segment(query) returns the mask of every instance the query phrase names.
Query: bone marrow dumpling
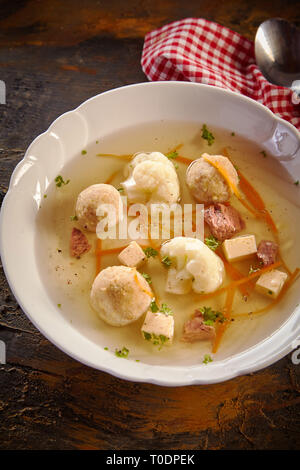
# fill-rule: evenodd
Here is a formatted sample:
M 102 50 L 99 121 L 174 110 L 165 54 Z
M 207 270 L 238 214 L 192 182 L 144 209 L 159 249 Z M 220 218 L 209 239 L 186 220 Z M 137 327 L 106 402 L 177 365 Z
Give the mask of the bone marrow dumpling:
M 223 261 L 199 239 L 184 237 L 176 237 L 171 240 L 163 244 L 161 248 L 161 256 L 170 258 L 171 266 L 168 272 L 168 276 L 166 286 L 166 290 L 171 293 L 178 294 L 185 294 L 192 290 L 197 293 L 208 293 L 213 292 L 220 287 L 223 282 L 225 274 Z
M 193 161 L 188 168 L 186 174 L 186 182 L 192 195 L 196 201 L 203 203 L 218 203 L 227 202 L 231 196 L 233 186 L 237 187 L 239 182 L 239 178 L 236 170 L 228 158 L 221 155 L 209 155 L 204 153 L 199 159 Z
M 107 323 L 114 326 L 124 326 L 137 320 L 147 311 L 154 296 L 148 283 L 140 273 L 134 268 L 123 266 L 113 266 L 104 269 L 98 274 L 93 283 L 90 297 L 92 306 L 101 318 Z
M 149 153 L 140 153 L 136 155 L 126 168 L 125 175 L 128 178 L 120 184 L 124 189 L 125 193 L 128 198 L 129 203 L 165 203 L 170 204 L 175 203 L 179 200 L 180 194 L 179 180 L 173 164 L 166 156 L 159 152 L 153 152 Z
M 97 225 L 101 218 L 102 217 L 97 216 L 97 210 L 100 205 L 105 204 L 110 204 L 114 208 L 116 216 L 116 223 L 120 220 L 122 201 L 119 191 L 111 185 L 107 184 L 94 184 L 83 190 L 79 195 L 77 199 L 75 212 L 79 223 L 84 229 L 95 233 Z

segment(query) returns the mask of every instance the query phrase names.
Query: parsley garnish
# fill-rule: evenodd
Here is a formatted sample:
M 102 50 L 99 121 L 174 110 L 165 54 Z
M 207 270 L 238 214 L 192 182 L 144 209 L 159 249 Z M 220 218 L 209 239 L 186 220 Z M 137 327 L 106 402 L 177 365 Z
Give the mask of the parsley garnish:
M 215 138 L 212 133 L 208 130 L 206 124 L 203 124 L 202 129 L 202 133 L 201 137 L 206 140 L 207 140 L 209 146 L 211 146 L 214 142 Z
M 167 256 L 166 256 L 162 258 L 162 262 L 165 266 L 165 267 L 169 268 L 170 267 L 172 263 L 171 259 Z
M 218 248 L 221 243 L 221 242 L 217 240 L 214 236 L 209 236 L 211 237 L 205 238 L 205 243 L 210 249 L 214 251 Z
M 167 154 L 166 155 L 167 158 L 172 159 L 176 159 L 178 157 L 178 153 L 177 151 L 173 151 Z
M 81 153 L 83 155 L 87 154 L 87 151 L 86 150 L 82 150 Z
M 71 215 L 73 216 L 70 216 L 70 220 L 73 221 L 77 221 L 78 219 L 79 218 L 75 215 Z
M 143 335 L 145 340 L 150 341 L 155 345 L 158 345 L 160 350 L 164 344 L 169 341 L 169 338 L 167 336 L 163 335 L 157 335 L 153 333 L 145 332 L 147 331 L 142 331 Z
M 62 185 L 66 185 L 70 182 L 69 178 L 67 181 L 64 181 L 63 177 L 60 175 L 59 175 L 55 178 L 55 182 L 57 187 L 61 187 Z
M 155 301 L 155 299 L 152 299 L 150 304 L 150 308 L 153 313 L 155 313 L 159 311 L 159 307 L 157 305 Z
M 152 282 L 151 276 L 146 273 L 141 273 L 142 275 L 149 284 L 153 283 Z
M 221 323 L 223 323 L 227 320 L 221 312 L 212 310 L 212 308 L 210 307 L 202 307 L 198 309 L 202 314 L 203 316 L 204 324 L 211 326 L 217 321 Z
M 169 315 L 173 315 L 173 313 L 171 309 L 166 305 L 168 304 L 162 303 L 161 307 L 159 311 L 162 313 L 163 313 L 168 316 Z
M 269 295 L 273 295 L 273 292 L 269 290 L 268 293 Z
M 129 353 L 129 350 L 125 347 L 123 347 L 122 350 L 120 350 L 116 349 L 115 351 L 115 355 L 118 357 L 123 358 L 127 358 Z
M 260 152 L 263 157 L 266 158 L 267 156 L 266 152 L 263 150 Z
M 144 252 L 147 258 L 154 257 L 156 257 L 158 255 L 158 251 L 151 247 L 147 247 L 143 249 Z
M 298 180 L 294 182 L 294 185 L 298 186 L 299 184 L 299 180 Z
M 57 305 L 58 308 L 61 308 L 61 304 L 59 302 Z
M 213 360 L 209 354 L 205 354 L 203 359 L 203 363 L 205 364 L 209 364 L 208 363 L 213 361 Z
M 119 192 L 123 192 L 124 190 L 125 189 L 121 187 L 117 189 Z
M 249 273 L 248 273 L 249 275 L 256 272 L 260 270 L 260 268 L 258 267 L 254 267 L 251 265 L 249 269 Z
M 231 132 L 231 136 L 235 136 L 235 132 Z
M 104 347 L 104 350 L 108 351 L 108 347 Z

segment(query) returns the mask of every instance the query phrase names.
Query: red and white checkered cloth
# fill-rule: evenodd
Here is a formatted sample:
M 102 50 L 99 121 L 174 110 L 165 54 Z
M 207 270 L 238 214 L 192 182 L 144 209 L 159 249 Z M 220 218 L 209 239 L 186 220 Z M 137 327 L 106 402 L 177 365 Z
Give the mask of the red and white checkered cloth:
M 198 82 L 216 86 L 241 93 L 263 104 L 280 117 L 290 122 L 300 130 L 300 105 L 293 105 L 292 98 L 293 93 L 290 89 L 273 85 L 265 79 L 255 63 L 254 48 L 253 42 L 233 31 L 216 23 L 202 19 L 188 18 L 183 20 L 171 23 L 147 34 L 145 38 L 141 62 L 143 70 L 148 79 L 155 81 L 160 80 L 174 80 Z

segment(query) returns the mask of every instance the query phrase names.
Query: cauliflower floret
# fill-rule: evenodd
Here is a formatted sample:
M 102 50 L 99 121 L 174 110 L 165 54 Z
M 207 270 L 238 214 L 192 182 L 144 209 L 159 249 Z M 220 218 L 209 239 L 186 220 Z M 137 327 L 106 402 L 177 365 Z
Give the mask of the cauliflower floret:
M 223 281 L 225 273 L 223 261 L 199 239 L 184 237 L 176 237 L 171 240 L 163 244 L 161 248 L 161 257 L 167 256 L 172 262 L 172 269 L 169 270 L 166 287 L 168 291 L 176 294 L 187 293 L 188 282 L 184 283 L 184 280 L 190 282 L 190 287 L 197 293 L 209 293 L 214 291 L 219 288 Z M 180 285 L 185 284 L 183 289 L 178 289 L 178 285 L 174 281 L 174 268 L 177 270 L 176 277 Z
M 227 182 L 218 169 L 208 162 L 205 158 L 210 157 L 214 163 L 220 166 L 226 173 L 234 185 L 237 186 L 239 180 L 237 172 L 228 158 L 221 155 L 213 155 L 203 154 L 202 157 L 192 162 L 188 168 L 186 174 L 186 182 L 193 196 L 198 202 L 213 203 L 219 202 L 220 203 L 228 201 L 232 193 L 232 191 Z
M 179 199 L 180 193 L 179 182 L 177 174 L 173 164 L 166 156 L 159 152 L 154 152 L 150 153 L 141 153 L 136 155 L 127 167 L 125 171 L 125 175 L 128 179 L 120 184 L 124 189 L 130 203 L 165 203 L 169 204 L 176 203 Z

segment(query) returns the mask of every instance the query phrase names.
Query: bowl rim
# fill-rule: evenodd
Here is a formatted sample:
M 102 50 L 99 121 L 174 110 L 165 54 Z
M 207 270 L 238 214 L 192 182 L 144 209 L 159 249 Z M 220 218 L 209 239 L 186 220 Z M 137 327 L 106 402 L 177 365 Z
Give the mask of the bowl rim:
M 228 94 L 237 99 L 251 106 L 257 107 L 263 110 L 269 118 L 273 120 L 275 128 L 276 123 L 280 122 L 292 132 L 300 143 L 300 133 L 292 124 L 275 115 L 268 108 L 252 99 L 236 92 L 209 85 L 191 82 L 163 81 L 137 83 L 115 88 L 96 95 L 87 99 L 77 107 L 62 114 L 54 120 L 46 130 L 35 138 L 27 149 L 23 158 L 16 166 L 11 176 L 8 190 L 2 203 L 0 214 L 0 250 L 3 267 L 8 283 L 16 299 L 22 310 L 33 324 L 48 340 L 62 351 L 81 363 L 122 379 L 138 382 L 143 382 L 166 386 L 179 386 L 217 383 L 259 370 L 277 361 L 293 350 L 295 342 L 300 339 L 300 306 L 298 306 L 282 326 L 275 331 L 268 337 L 242 352 L 211 364 L 207 367 L 201 364 L 188 367 L 191 371 L 201 369 L 208 372 L 202 377 L 185 374 L 179 379 L 171 379 L 165 374 L 166 370 L 171 371 L 180 370 L 184 367 L 164 366 L 154 366 L 142 363 L 133 364 L 129 373 L 124 366 L 124 360 L 115 357 L 113 361 L 108 361 L 108 366 L 82 356 L 73 349 L 65 345 L 41 326 L 38 320 L 28 309 L 24 304 L 20 290 L 14 286 L 13 273 L 14 267 L 7 263 L 3 235 L 4 224 L 11 198 L 15 189 L 14 183 L 19 172 L 27 161 L 32 147 L 41 139 L 50 133 L 52 128 L 65 116 L 78 111 L 104 95 L 119 93 L 128 88 L 155 87 L 175 87 L 179 89 L 187 87 L 204 87 L 212 93 Z M 242 360 L 248 355 L 248 367 L 239 367 L 238 362 Z M 266 355 L 262 354 L 259 361 L 257 358 L 257 352 L 266 349 Z M 85 341 L 89 341 L 86 337 Z

